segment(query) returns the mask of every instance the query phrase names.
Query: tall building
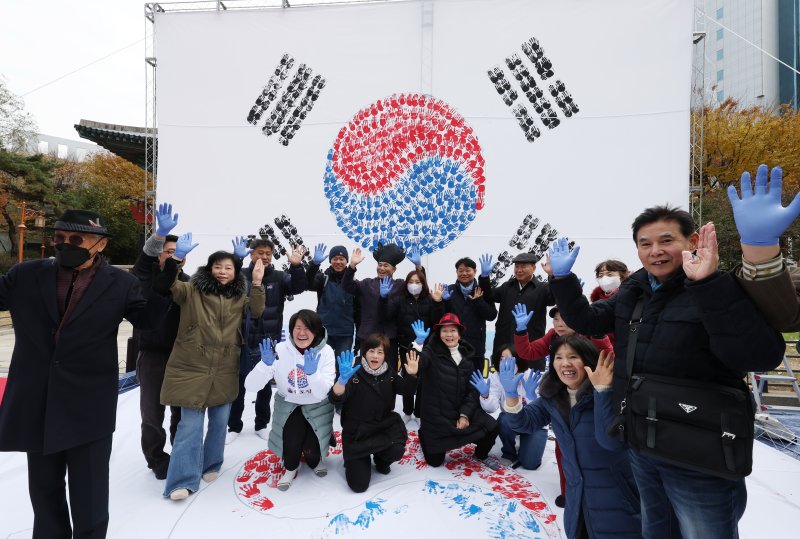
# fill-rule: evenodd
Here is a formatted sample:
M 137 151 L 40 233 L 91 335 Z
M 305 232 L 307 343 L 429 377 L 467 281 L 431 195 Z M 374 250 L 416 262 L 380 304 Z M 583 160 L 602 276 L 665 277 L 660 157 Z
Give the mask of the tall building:
M 782 103 L 791 103 L 796 110 L 798 102 L 798 75 L 771 57 L 768 53 L 797 68 L 798 64 L 798 43 L 800 0 L 699 0 L 697 6 L 704 6 L 706 35 L 705 52 L 705 80 L 706 102 L 719 103 L 730 97 L 735 99 L 745 106 L 755 105 L 772 106 Z

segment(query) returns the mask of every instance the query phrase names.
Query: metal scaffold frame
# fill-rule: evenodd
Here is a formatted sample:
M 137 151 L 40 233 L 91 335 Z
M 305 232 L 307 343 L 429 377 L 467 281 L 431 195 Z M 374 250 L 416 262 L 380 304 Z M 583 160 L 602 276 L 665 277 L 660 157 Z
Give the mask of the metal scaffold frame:
M 704 121 L 705 99 L 705 45 L 706 41 L 705 16 L 703 0 L 696 0 L 693 33 L 693 55 L 690 124 L 690 188 L 689 192 L 690 204 L 690 213 L 697 226 L 703 225 L 702 215 L 704 172 Z

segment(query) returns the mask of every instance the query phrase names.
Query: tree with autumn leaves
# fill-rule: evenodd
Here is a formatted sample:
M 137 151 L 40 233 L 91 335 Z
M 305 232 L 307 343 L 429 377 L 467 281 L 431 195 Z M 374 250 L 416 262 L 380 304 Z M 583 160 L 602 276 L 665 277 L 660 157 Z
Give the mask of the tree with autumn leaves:
M 788 205 L 800 188 L 800 115 L 787 106 L 765 108 L 761 107 L 742 107 L 732 98 L 716 106 L 707 106 L 703 111 L 704 141 L 702 218 L 704 222 L 713 221 L 716 226 L 721 268 L 730 269 L 740 262 L 741 254 L 739 240 L 726 190 L 729 185 L 734 185 L 739 191 L 741 174 L 748 170 L 754 178 L 757 166 L 763 163 L 783 168 L 783 203 Z M 784 256 L 797 260 L 800 251 L 800 222 L 796 221 L 781 238 L 781 246 Z

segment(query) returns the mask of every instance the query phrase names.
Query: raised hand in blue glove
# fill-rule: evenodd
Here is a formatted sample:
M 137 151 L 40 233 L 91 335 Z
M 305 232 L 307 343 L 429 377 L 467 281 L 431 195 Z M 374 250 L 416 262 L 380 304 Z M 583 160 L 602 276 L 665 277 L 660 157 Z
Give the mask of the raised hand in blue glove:
M 244 259 L 253 250 L 247 248 L 247 237 L 242 236 L 232 238 L 232 243 L 234 255 L 235 256 L 240 259 Z
M 442 290 L 442 299 L 445 301 L 449 300 L 452 297 L 453 293 L 449 286 L 445 285 L 443 289 Z
M 523 303 L 519 303 L 514 306 L 512 313 L 516 323 L 516 332 L 527 332 L 527 327 L 530 321 L 534 314 L 534 311 L 528 312 L 526 307 Z
M 303 353 L 304 360 L 304 364 L 296 364 L 296 366 L 300 368 L 304 371 L 306 375 L 311 375 L 315 373 L 318 369 L 319 363 L 321 356 L 319 351 L 312 349 L 308 349 Z
M 482 397 L 488 397 L 490 390 L 490 382 L 488 379 L 484 379 L 481 373 L 477 370 L 472 373 L 472 376 L 470 382 L 473 387 L 477 390 Z
M 320 243 L 315 246 L 313 258 L 313 263 L 318 266 L 325 260 L 327 248 L 325 244 Z
M 577 244 L 571 251 L 568 244 L 568 238 L 558 238 L 548 249 L 550 265 L 554 276 L 559 277 L 563 277 L 569 275 L 579 252 L 580 248 Z
M 192 242 L 192 232 L 188 232 L 180 236 L 176 244 L 176 248 L 173 257 L 180 260 L 184 259 L 189 252 L 199 245 L 199 244 Z
M 542 376 L 542 372 L 537 370 L 534 374 L 533 371 L 528 378 L 523 378 L 522 384 L 526 394 L 526 396 L 529 401 L 533 401 L 537 398 L 536 391 Z
M 511 356 L 502 359 L 500 363 L 499 378 L 507 398 L 518 398 L 518 389 L 519 383 L 522 378 L 524 373 L 516 374 L 516 362 L 515 357 Z
M 275 343 L 270 338 L 266 338 L 261 342 L 259 344 L 259 348 L 261 356 L 261 360 L 265 365 L 270 366 L 273 364 L 276 358 L 275 349 Z
M 388 276 L 382 278 L 379 282 L 379 293 L 381 298 L 387 298 L 392 288 L 393 284 L 393 280 Z
M 421 254 L 422 254 L 420 249 L 417 245 L 413 245 L 409 250 L 407 257 L 415 266 L 421 265 Z
M 481 277 L 488 277 L 490 274 L 494 266 L 493 261 L 493 257 L 489 254 L 483 254 L 479 259 L 481 267 L 481 274 L 480 272 Z
M 753 193 L 749 171 L 741 175 L 741 200 L 734 186 L 728 186 L 728 194 L 733 210 L 734 218 L 742 243 L 747 245 L 764 246 L 778 245 L 780 236 L 800 214 L 800 192 L 796 195 L 790 204 L 785 208 L 781 204 L 782 172 L 781 167 L 773 167 L 770 176 L 769 186 L 767 181 L 768 169 L 767 165 L 761 164 L 757 170 L 755 182 L 755 189 Z
M 423 320 L 417 320 L 411 324 L 412 329 L 415 334 L 415 342 L 418 344 L 423 344 L 429 335 L 430 333 L 430 329 L 425 329 Z
M 157 224 L 156 235 L 161 237 L 165 237 L 174 229 L 178 222 L 178 214 L 176 213 L 172 216 L 172 205 L 167 203 L 163 203 L 158 206 L 156 213 Z
M 337 359 L 340 374 L 337 382 L 342 385 L 346 385 L 347 383 L 357 371 L 361 368 L 360 364 L 354 366 L 354 354 L 350 351 L 343 351 Z

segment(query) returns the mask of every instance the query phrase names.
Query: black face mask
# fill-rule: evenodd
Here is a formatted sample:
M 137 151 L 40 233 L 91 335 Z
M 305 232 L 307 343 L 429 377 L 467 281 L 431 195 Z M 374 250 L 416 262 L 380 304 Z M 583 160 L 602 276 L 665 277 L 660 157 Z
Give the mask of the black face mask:
M 92 258 L 92 256 L 89 250 L 85 248 L 76 246 L 65 242 L 54 247 L 55 251 L 55 259 L 60 265 L 69 268 L 74 268 L 80 266 Z M 99 241 L 92 246 L 93 248 Z

